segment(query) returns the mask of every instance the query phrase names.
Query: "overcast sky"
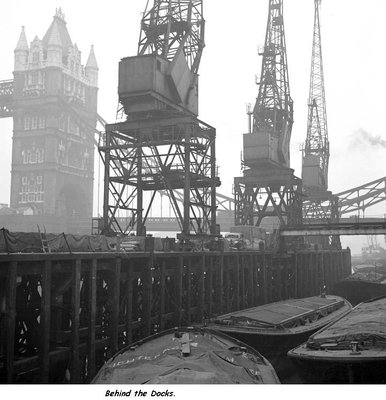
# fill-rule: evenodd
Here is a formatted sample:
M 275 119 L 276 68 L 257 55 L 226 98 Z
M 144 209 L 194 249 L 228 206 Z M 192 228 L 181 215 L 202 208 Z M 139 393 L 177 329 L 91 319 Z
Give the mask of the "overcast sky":
M 385 25 L 384 18 L 386 6 L 384 0 L 322 0 L 322 34 L 329 133 L 331 148 L 329 187 L 335 193 L 354 187 L 386 175 L 385 154 L 386 150 L 385 113 L 386 73 L 385 56 Z M 255 85 L 255 75 L 260 73 L 262 59 L 257 54 L 257 48 L 264 43 L 269 0 L 206 0 L 203 5 L 206 22 L 206 44 L 200 68 L 200 119 L 217 128 L 217 157 L 222 185 L 220 192 L 231 196 L 233 177 L 240 175 L 240 154 L 242 150 L 242 134 L 247 131 L 246 103 L 254 103 L 259 88 Z M 57 3 L 51 0 L 14 0 L 1 3 L 3 19 L 0 28 L 0 79 L 12 78 L 13 64 L 13 52 L 23 24 L 30 43 L 36 35 L 41 39 L 50 25 L 56 7 L 61 7 L 66 16 L 67 26 L 72 39 L 82 52 L 82 62 L 86 62 L 90 45 L 94 44 L 100 70 L 99 113 L 109 122 L 114 122 L 117 105 L 117 69 L 120 58 L 136 54 L 141 15 L 147 0 L 111 0 L 107 2 L 64 0 Z M 313 21 L 313 0 L 284 0 L 284 13 L 291 94 L 294 101 L 294 119 L 291 147 L 291 165 L 297 176 L 301 176 L 301 154 L 299 149 L 306 136 L 307 112 Z M 0 120 L 2 143 L 0 150 L 0 203 L 9 203 L 12 120 Z M 366 211 L 369 216 L 386 214 L 385 204 Z M 364 136 L 360 130 L 367 132 Z

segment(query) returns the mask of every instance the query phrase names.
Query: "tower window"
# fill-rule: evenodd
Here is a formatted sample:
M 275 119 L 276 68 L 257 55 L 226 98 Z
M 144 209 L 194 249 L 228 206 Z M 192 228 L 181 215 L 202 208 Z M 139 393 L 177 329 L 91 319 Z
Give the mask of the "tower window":
M 31 129 L 37 129 L 38 127 L 38 120 L 39 120 L 37 116 L 33 116 L 35 117 L 32 117 L 32 120 Z
M 37 85 L 38 81 L 38 73 L 36 72 L 32 72 L 29 76 L 30 79 L 29 82 L 30 85 Z
M 61 131 L 65 131 L 65 124 L 66 126 L 65 116 L 63 115 L 62 114 L 59 118 L 59 130 Z
M 23 164 L 30 164 L 43 163 L 44 161 L 44 148 L 36 148 L 38 149 L 33 148 L 32 150 L 22 150 L 21 155 Z
M 39 119 L 39 129 L 44 129 L 45 127 L 45 118 L 44 116 L 40 116 Z
M 20 194 L 20 202 L 23 203 L 27 202 L 28 198 L 28 178 L 25 176 L 22 177 L 22 182 Z
M 35 164 L 37 161 L 37 152 L 36 150 L 32 150 L 30 153 L 29 151 L 30 155 L 30 162 L 31 164 Z
M 25 117 L 24 120 L 24 130 L 29 130 L 31 126 L 31 121 L 30 117 Z
M 43 163 L 44 161 L 44 149 L 38 149 L 37 152 L 37 159 L 38 163 Z
M 33 54 L 33 63 L 38 63 L 39 61 L 39 52 L 35 51 Z
M 45 78 L 44 74 L 45 76 L 44 72 L 40 71 L 39 70 L 38 77 L 38 82 L 40 85 L 44 85 Z
M 69 118 L 69 133 L 79 135 L 79 127 L 77 123 L 71 118 Z
M 30 178 L 28 182 L 28 192 L 33 193 L 34 193 L 35 179 L 36 178 Z
M 28 179 L 25 175 L 22 179 L 22 183 L 20 193 L 20 203 L 35 202 L 43 202 L 44 200 L 43 180 L 43 176 L 32 177 Z

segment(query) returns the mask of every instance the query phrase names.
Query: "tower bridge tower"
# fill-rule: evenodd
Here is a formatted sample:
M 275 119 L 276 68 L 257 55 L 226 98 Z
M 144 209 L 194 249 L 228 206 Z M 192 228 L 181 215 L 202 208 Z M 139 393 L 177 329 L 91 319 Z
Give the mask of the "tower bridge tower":
M 10 208 L 17 211 L 28 210 L 28 214 L 33 214 L 34 225 L 41 223 L 50 231 L 66 231 L 72 233 L 89 233 L 91 229 L 93 198 L 94 139 L 97 116 L 98 67 L 92 46 L 86 65 L 82 65 L 81 52 L 71 38 L 67 29 L 65 17 L 61 9 L 57 9 L 52 22 L 42 40 L 37 37 L 29 44 L 23 26 L 14 54 L 14 81 L 8 81 L 8 100 L 4 100 L 6 92 L 1 90 L 0 97 L 3 97 L 1 117 L 12 116 L 14 124 L 12 156 Z M 28 231 L 30 227 L 23 227 L 23 222 L 17 228 Z M 3 82 L 0 86 L 5 87 L 7 83 Z

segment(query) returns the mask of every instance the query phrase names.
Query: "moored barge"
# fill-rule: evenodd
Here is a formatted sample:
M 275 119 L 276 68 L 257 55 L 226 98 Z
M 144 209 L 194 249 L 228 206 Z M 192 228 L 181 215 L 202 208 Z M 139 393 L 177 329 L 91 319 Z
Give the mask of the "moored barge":
M 333 293 L 337 295 L 345 298 L 354 306 L 371 299 L 386 295 L 386 275 L 374 271 L 362 272 L 356 272 L 348 277 L 336 283 L 333 288 Z
M 329 295 L 324 295 L 298 299 L 291 299 L 263 305 L 219 316 L 207 326 L 218 330 L 246 343 L 261 352 L 272 364 L 281 379 L 292 371 L 290 363 L 286 355 L 289 350 L 308 339 L 310 335 L 336 319 L 351 309 L 351 304 L 341 297 Z
M 222 333 L 205 328 L 176 328 L 149 337 L 121 350 L 101 368 L 92 383 L 99 384 L 275 384 L 280 382 L 271 364 L 260 354 L 250 347 Z
M 355 307 L 343 317 L 312 335 L 307 342 L 289 351 L 288 356 L 294 359 L 305 381 L 309 383 L 386 383 L 386 318 L 386 296 L 362 303 Z

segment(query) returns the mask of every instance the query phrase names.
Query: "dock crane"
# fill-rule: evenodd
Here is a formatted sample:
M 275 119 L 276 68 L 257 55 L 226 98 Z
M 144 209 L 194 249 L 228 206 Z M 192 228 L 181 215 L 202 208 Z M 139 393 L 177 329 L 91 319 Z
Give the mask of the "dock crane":
M 262 65 L 261 76 L 259 84 L 259 90 L 253 112 L 253 129 L 252 136 L 245 136 L 245 144 L 249 144 L 248 139 L 254 138 L 258 147 L 267 142 L 263 140 L 268 139 L 273 142 L 272 151 L 272 156 L 264 157 L 260 157 L 258 153 L 254 152 L 250 155 L 248 151 L 244 153 L 244 161 L 247 165 L 251 165 L 254 161 L 258 163 L 275 163 L 280 166 L 289 167 L 290 163 L 289 147 L 293 121 L 293 101 L 290 94 L 290 89 L 287 62 L 286 45 L 283 14 L 283 2 L 280 0 L 271 0 L 269 7 L 269 17 L 264 47 L 259 53 L 262 57 Z M 245 150 L 249 150 L 249 146 L 244 146 Z
M 303 150 L 302 169 L 303 190 L 312 197 L 325 196 L 328 189 L 328 168 L 330 152 L 330 148 L 328 136 L 328 132 L 324 77 L 321 37 L 320 18 L 320 12 L 321 0 L 314 0 L 315 7 L 311 71 L 308 106 L 308 110 L 307 133 L 305 145 Z
M 339 221 L 339 198 L 328 191 L 328 172 L 330 152 L 330 145 L 328 137 L 328 133 L 326 101 L 324 78 L 320 16 L 321 0 L 314 0 L 314 22 L 311 67 L 308 107 L 307 134 L 302 159 L 302 183 L 305 196 L 303 204 L 303 219 L 305 223 L 330 223 Z M 320 237 L 313 240 L 325 247 L 330 245 L 337 248 L 341 247 L 339 236 L 334 236 L 328 237 Z
M 264 217 L 274 217 L 278 224 L 302 224 L 302 211 L 301 207 L 302 197 L 301 180 L 294 175 L 294 170 L 290 168 L 290 143 L 293 121 L 293 103 L 290 93 L 283 11 L 283 0 L 269 0 L 267 27 L 264 46 L 259 53 L 262 57 L 262 67 L 258 94 L 252 115 L 253 121 L 253 131 L 243 135 L 243 176 L 234 178 L 235 212 L 235 225 L 248 225 L 261 226 Z
M 219 229 L 216 223 L 216 188 L 221 184 L 217 174 L 215 152 L 216 130 L 198 119 L 198 73 L 202 52 L 205 45 L 204 36 L 203 0 L 148 0 L 142 19 L 137 55 L 123 58 L 119 64 L 119 78 L 118 91 L 121 110 L 126 116 L 124 121 L 106 125 L 106 132 L 99 145 L 99 150 L 105 166 L 103 232 L 116 232 L 126 234 L 134 230 L 138 236 L 146 235 L 146 223 L 157 192 L 166 193 L 178 222 L 181 232 L 180 239 L 192 236 L 215 236 Z M 182 203 L 178 202 L 177 198 L 183 198 Z

